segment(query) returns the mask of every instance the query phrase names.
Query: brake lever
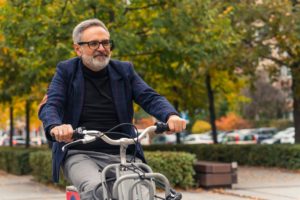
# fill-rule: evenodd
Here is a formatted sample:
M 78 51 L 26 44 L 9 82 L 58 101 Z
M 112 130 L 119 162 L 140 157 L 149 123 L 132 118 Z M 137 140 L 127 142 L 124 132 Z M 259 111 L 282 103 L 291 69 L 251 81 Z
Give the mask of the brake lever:
M 63 153 L 64 151 L 72 146 L 74 146 L 80 144 L 84 144 L 89 143 L 95 141 L 97 137 L 95 136 L 88 135 L 84 135 L 84 138 L 82 139 L 76 140 L 72 142 L 65 144 L 62 148 Z
M 85 135 L 83 139 L 79 139 L 81 140 L 83 144 L 89 143 L 95 141 L 97 137 L 95 136 L 89 135 Z

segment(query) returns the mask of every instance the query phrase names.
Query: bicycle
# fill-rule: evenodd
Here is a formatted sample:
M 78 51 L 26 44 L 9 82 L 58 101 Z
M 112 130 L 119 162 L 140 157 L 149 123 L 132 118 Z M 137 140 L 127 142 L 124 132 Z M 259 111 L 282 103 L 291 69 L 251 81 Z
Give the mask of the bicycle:
M 157 133 L 162 133 L 169 130 L 168 125 L 165 123 L 159 122 L 145 129 L 141 134 L 134 138 L 128 138 L 124 137 L 116 140 L 110 138 L 103 132 L 92 130 L 85 130 L 82 128 L 77 128 L 73 134 L 74 141 L 64 145 L 62 150 L 64 151 L 72 146 L 79 144 L 86 144 L 96 140 L 96 138 L 100 138 L 109 144 L 114 145 L 120 145 L 120 163 L 107 165 L 102 172 L 102 177 L 99 186 L 102 186 L 103 190 L 103 194 L 102 199 L 107 200 L 143 200 L 147 199 L 152 200 L 158 199 L 171 200 L 179 200 L 182 198 L 182 194 L 177 192 L 171 188 L 168 180 L 162 173 L 154 173 L 151 168 L 151 167 L 146 164 L 133 161 L 127 162 L 126 157 L 126 150 L 129 144 L 137 144 L 146 134 L 154 132 Z M 79 195 L 74 186 L 66 186 L 66 192 L 67 200 L 79 200 Z M 107 173 L 111 170 L 115 170 L 115 180 L 113 184 L 112 190 L 111 192 L 107 186 L 108 179 L 107 178 Z M 157 193 L 157 187 L 164 187 L 164 197 L 160 197 Z M 94 191 L 94 198 L 98 198 L 95 192 L 98 188 L 97 186 Z

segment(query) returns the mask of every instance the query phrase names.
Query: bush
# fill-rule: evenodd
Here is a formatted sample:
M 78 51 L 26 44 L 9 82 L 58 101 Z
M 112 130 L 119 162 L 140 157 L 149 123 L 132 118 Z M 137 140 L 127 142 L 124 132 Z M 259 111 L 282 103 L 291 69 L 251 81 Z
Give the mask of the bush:
M 145 157 L 147 158 L 147 162 L 154 172 L 158 172 L 163 174 L 169 179 L 170 183 L 174 186 L 178 186 L 182 188 L 186 188 L 190 187 L 194 185 L 194 182 L 193 177 L 195 173 L 193 168 L 193 164 L 195 161 L 195 156 L 191 154 L 183 152 L 166 152 L 157 151 L 153 152 L 145 152 Z
M 34 152 L 30 154 L 30 163 L 32 170 L 32 174 L 37 181 L 44 183 L 52 183 L 52 155 L 50 150 L 47 151 L 43 150 L 45 151 L 40 151 Z M 65 179 L 61 170 L 60 174 L 60 178 L 59 183 L 55 184 L 58 186 L 63 188 L 68 185 L 71 185 Z
M 206 132 L 211 130 L 211 126 L 210 123 L 206 122 L 207 121 L 197 120 L 194 124 L 192 128 L 192 133 L 199 133 Z
M 227 115 L 222 117 L 216 121 L 216 125 L 218 130 L 226 131 L 235 130 L 233 129 L 250 128 L 251 126 L 251 124 L 246 120 L 237 115 L 238 114 L 232 113 L 228 113 Z
M 163 173 L 169 180 L 172 185 L 182 187 L 189 187 L 194 184 L 193 179 L 194 172 L 192 167 L 195 157 L 193 155 L 186 153 L 162 152 L 145 152 L 147 159 L 148 163 L 153 169 L 153 171 Z M 36 180 L 45 183 L 52 183 L 51 166 L 52 168 L 51 159 L 51 151 L 38 151 L 36 152 L 32 152 L 30 156 L 30 162 L 32 169 L 32 174 Z M 60 183 L 59 181 L 58 186 L 64 187 L 69 184 L 64 178 L 61 172 Z
M 202 144 L 204 145 L 195 144 L 197 145 L 157 145 L 145 146 L 144 149 L 148 151 L 183 151 L 191 153 L 196 155 L 197 160 L 213 161 L 222 162 L 233 162 L 235 161 L 239 163 L 239 165 L 258 166 L 275 167 L 279 167 L 289 169 L 300 169 L 300 145 L 285 145 L 281 144 L 269 145 L 223 145 L 225 144 L 208 145 Z
M 31 173 L 36 180 L 43 183 L 48 183 L 52 182 L 52 172 L 51 174 L 52 168 L 52 160 L 51 151 L 39 151 L 31 153 L 30 158 L 30 164 L 32 169 L 32 173 Z
M 7 147 L 1 147 L 0 150 L 0 169 L 4 170 L 10 173 L 18 175 L 22 175 L 27 174 L 31 172 L 31 169 L 29 163 L 29 155 L 32 150 L 22 148 L 18 148 L 14 147 L 15 148 Z

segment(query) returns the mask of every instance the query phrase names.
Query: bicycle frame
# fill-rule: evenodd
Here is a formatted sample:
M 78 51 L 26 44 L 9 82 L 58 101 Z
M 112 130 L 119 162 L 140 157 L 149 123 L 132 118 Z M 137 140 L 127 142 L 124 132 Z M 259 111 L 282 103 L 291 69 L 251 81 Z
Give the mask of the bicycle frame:
M 172 199 L 172 194 L 169 182 L 167 178 L 162 174 L 158 173 L 154 173 L 151 168 L 147 165 L 143 163 L 139 163 L 135 162 L 128 163 L 126 159 L 126 150 L 128 145 L 136 143 L 143 138 L 146 134 L 159 131 L 160 132 L 164 132 L 168 128 L 166 124 L 161 123 L 155 126 L 151 126 L 145 129 L 138 137 L 132 138 L 122 138 L 115 140 L 111 139 L 103 133 L 99 131 L 87 130 L 81 130 L 80 134 L 84 136 L 84 138 L 67 144 L 61 149 L 64 151 L 71 146 L 81 143 L 86 144 L 93 141 L 98 137 L 100 138 L 109 144 L 114 145 L 120 145 L 120 163 L 115 164 L 111 164 L 105 167 L 102 172 L 101 178 L 103 191 L 103 199 L 108 200 L 110 196 L 108 189 L 104 186 L 107 181 L 107 175 L 109 171 L 114 170 L 116 173 L 116 180 L 113 186 L 111 199 L 128 200 L 144 200 L 143 194 L 146 188 L 148 194 L 149 200 L 154 200 L 156 195 L 156 185 L 153 179 L 161 181 L 165 187 L 165 199 L 167 200 Z M 74 192 L 74 187 L 70 190 L 69 186 L 69 192 Z M 130 170 L 130 168 L 134 168 L 134 171 Z M 174 199 L 181 199 L 181 194 L 179 198 Z M 77 200 L 76 198 L 73 200 Z

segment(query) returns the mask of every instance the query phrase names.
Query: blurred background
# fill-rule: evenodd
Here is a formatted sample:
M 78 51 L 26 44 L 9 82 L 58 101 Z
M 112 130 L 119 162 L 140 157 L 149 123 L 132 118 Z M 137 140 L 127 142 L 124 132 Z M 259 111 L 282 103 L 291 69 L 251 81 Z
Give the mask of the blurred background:
M 101 0 L 0 0 L 0 145 L 22 145 L 28 147 L 47 143 L 43 131 L 42 125 L 37 118 L 38 106 L 46 92 L 58 62 L 75 56 L 72 46 L 72 28 L 81 21 L 90 18 L 98 18 L 106 24 L 116 45 L 112 58 L 133 62 L 135 69 L 148 84 L 170 101 L 188 122 L 188 126 L 185 132 L 174 135 L 148 136 L 142 141 L 144 145 L 165 143 L 208 144 L 220 143 L 229 144 L 247 144 L 300 143 L 300 31 L 299 0 L 228 0 L 224 1 L 214 0 L 153 0 L 149 1 L 135 0 L 113 0 L 109 1 Z M 140 131 L 156 121 L 135 105 L 136 112 L 134 122 Z

